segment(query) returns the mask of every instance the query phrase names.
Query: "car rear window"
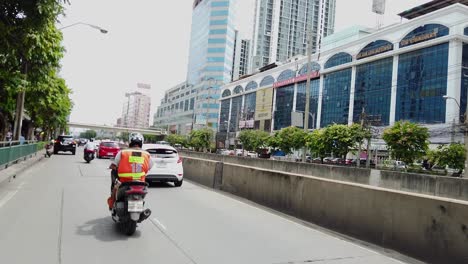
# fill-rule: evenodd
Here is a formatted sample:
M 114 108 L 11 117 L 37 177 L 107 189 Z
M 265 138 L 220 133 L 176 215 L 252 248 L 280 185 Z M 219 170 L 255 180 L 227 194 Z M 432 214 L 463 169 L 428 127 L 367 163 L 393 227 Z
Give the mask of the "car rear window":
M 61 140 L 69 140 L 67 141 L 73 140 L 73 137 L 69 136 L 59 136 L 58 139 Z
M 177 158 L 177 151 L 175 150 L 169 149 L 165 149 L 159 148 L 161 149 L 148 149 L 147 151 L 150 153 L 152 157 L 163 158 Z
M 100 144 L 103 146 L 106 147 L 118 147 L 117 143 L 113 142 L 105 142 Z

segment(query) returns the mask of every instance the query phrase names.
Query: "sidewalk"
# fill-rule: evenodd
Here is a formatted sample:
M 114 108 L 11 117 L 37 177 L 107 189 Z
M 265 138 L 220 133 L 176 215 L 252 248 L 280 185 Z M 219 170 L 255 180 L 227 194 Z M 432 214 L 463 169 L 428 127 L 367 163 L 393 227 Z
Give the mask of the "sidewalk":
M 22 160 L 15 164 L 10 164 L 8 168 L 2 168 L 0 171 L 0 185 L 5 184 L 12 181 L 13 180 L 20 174 L 27 169 L 44 159 L 45 150 L 41 150 L 32 155 L 32 157 L 25 160 Z

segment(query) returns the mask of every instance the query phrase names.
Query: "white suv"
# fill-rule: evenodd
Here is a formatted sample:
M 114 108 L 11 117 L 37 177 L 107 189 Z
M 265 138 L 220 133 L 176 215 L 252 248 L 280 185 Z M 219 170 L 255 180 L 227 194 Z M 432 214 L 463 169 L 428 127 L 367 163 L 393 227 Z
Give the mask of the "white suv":
M 176 149 L 172 147 L 167 145 L 157 144 L 143 144 L 143 149 L 149 152 L 154 163 L 154 165 L 148 173 L 146 177 L 146 182 L 173 182 L 176 187 L 180 187 L 183 182 L 183 169 L 182 160 L 178 153 Z

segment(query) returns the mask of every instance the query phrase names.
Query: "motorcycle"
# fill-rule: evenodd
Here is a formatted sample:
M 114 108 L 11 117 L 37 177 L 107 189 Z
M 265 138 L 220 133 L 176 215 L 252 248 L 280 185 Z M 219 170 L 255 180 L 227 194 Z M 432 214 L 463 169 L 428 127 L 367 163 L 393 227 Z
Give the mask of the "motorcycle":
M 111 209 L 112 219 L 118 224 L 120 231 L 129 236 L 133 235 L 136 230 L 137 224 L 142 222 L 148 218 L 151 214 L 151 210 L 144 208 L 145 203 L 144 199 L 147 193 L 147 188 L 148 184 L 145 182 L 133 181 L 135 182 L 130 182 L 118 183 L 118 191 L 117 189 L 115 200 Z
M 85 149 L 84 152 L 84 158 L 87 163 L 91 163 L 89 162 L 94 159 L 94 157 L 95 151 L 93 150 Z
M 50 143 L 46 145 L 46 148 L 45 157 L 49 157 L 50 158 L 53 153 L 53 144 Z

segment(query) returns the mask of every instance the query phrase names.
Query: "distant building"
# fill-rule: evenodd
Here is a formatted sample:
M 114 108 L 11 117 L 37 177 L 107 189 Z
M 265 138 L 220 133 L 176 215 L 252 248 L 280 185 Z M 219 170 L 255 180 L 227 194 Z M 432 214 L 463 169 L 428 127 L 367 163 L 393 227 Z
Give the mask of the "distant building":
M 122 118 L 118 118 L 116 122 L 116 126 L 119 127 L 123 126 L 122 125 Z
M 151 105 L 151 98 L 147 95 L 140 92 L 133 92 L 131 93 L 127 93 L 126 96 L 127 99 L 123 106 L 123 109 L 121 121 L 121 127 L 138 128 L 148 128 L 149 126 L 150 111 Z
M 153 121 L 153 127 L 163 129 L 169 131 L 169 133 L 173 133 L 185 135 L 189 133 L 192 129 L 193 123 L 193 116 L 195 105 L 196 92 L 193 87 L 186 82 L 183 82 L 167 90 L 164 97 L 157 108 Z
M 254 30 L 252 49 L 252 71 L 275 62 L 283 62 L 298 55 L 305 55 L 307 47 L 307 30 L 312 22 L 313 46 L 315 52 L 321 35 L 325 36 L 333 34 L 335 21 L 335 10 L 336 0 L 257 0 L 255 9 Z
M 220 85 L 232 81 L 234 48 L 235 40 L 234 17 L 234 8 L 236 0 L 225 1 L 215 0 L 194 0 L 193 6 L 191 34 L 187 80 L 189 84 L 193 86 L 197 95 L 196 97 L 194 117 L 195 129 L 204 127 L 208 127 L 217 130 L 218 110 L 219 106 L 218 101 L 220 93 Z

